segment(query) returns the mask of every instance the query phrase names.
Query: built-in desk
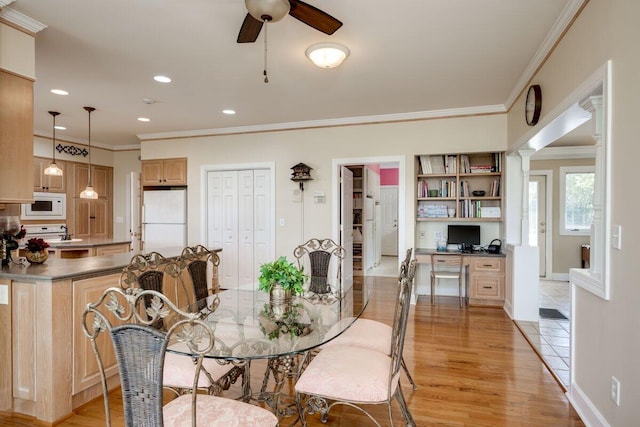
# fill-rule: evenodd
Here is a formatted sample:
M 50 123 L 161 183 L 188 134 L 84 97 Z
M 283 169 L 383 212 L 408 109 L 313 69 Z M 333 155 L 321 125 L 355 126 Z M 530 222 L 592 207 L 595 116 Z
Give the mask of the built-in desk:
M 502 307 L 504 302 L 505 274 L 505 254 L 490 254 L 483 252 L 463 253 L 463 262 L 465 265 L 465 292 L 467 304 L 471 305 L 494 306 Z M 430 255 L 434 253 L 442 254 L 445 253 L 461 253 L 456 251 L 448 251 L 444 252 L 429 248 L 417 248 L 415 251 L 415 257 L 418 263 L 427 264 L 431 263 Z

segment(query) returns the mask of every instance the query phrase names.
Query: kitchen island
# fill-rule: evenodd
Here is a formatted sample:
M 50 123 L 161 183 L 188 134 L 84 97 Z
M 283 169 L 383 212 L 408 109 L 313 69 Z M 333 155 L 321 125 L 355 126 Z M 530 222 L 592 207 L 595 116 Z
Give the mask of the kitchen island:
M 0 412 L 19 413 L 34 417 L 40 422 L 49 424 L 58 422 L 71 415 L 74 409 L 102 394 L 96 361 L 88 340 L 84 335 L 81 325 L 81 316 L 88 302 L 95 302 L 106 288 L 119 285 L 121 272 L 136 252 L 71 259 L 51 257 L 43 264 L 34 264 L 27 266 L 11 264 L 2 268 L 0 278 Z M 113 387 L 118 384 L 116 360 L 105 360 Z M 169 257 L 179 255 L 182 248 L 164 249 L 161 254 Z
M 46 240 L 49 245 L 49 255 L 53 255 L 57 258 L 80 258 L 123 253 L 128 253 L 131 247 L 131 243 L 130 239 L 96 238 L 87 238 L 83 239 L 61 240 Z

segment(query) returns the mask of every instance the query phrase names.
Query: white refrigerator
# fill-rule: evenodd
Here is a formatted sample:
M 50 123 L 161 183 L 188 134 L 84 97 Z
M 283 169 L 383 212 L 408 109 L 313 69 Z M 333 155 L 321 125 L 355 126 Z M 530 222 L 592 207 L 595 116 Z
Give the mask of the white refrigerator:
M 142 235 L 144 252 L 156 251 L 160 252 L 164 249 L 175 248 L 185 248 L 187 241 L 187 206 L 186 189 L 173 189 L 169 190 L 148 190 L 143 192 L 142 223 Z

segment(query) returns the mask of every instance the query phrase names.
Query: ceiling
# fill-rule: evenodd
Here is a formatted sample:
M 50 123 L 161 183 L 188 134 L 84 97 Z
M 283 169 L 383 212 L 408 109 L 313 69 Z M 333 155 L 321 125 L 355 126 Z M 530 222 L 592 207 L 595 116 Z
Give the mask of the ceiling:
M 88 105 L 97 108 L 92 115 L 92 143 L 121 149 L 139 145 L 139 135 L 209 129 L 235 131 L 273 127 L 281 128 L 332 123 L 361 122 L 429 116 L 429 112 L 454 109 L 467 112 L 504 112 L 524 89 L 546 49 L 554 44 L 548 37 L 561 34 L 558 23 L 571 21 L 566 10 L 577 10 L 578 0 L 326 0 L 307 1 L 345 23 L 333 36 L 324 35 L 290 16 L 268 26 L 268 83 L 263 83 L 264 27 L 256 43 L 238 44 L 235 40 L 246 13 L 244 0 L 4 0 L 8 7 L 48 26 L 36 35 L 35 131 L 43 135 L 51 135 L 50 109 L 61 113 L 56 122 L 68 128 L 55 134 L 60 138 L 87 140 L 87 114 L 82 107 Z M 327 40 L 348 46 L 352 54 L 336 69 L 318 69 L 304 55 L 306 47 Z M 161 73 L 174 79 L 169 85 L 155 82 L 151 77 Z M 55 87 L 69 91 L 68 97 L 49 93 Z M 230 117 L 221 113 L 227 107 L 238 112 Z M 152 119 L 147 124 L 137 121 L 138 116 Z M 147 105 L 144 97 L 158 101 Z

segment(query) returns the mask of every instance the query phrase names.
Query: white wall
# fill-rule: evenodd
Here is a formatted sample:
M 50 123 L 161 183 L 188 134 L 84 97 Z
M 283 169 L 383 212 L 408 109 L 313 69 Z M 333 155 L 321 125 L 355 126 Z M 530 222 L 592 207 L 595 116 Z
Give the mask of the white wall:
M 303 162 L 312 167 L 313 181 L 305 183 L 305 236 L 332 236 L 331 211 L 339 207 L 331 205 L 331 159 L 406 155 L 405 177 L 407 184 L 407 196 L 408 204 L 405 217 L 398 220 L 405 221 L 407 245 L 414 246 L 415 191 L 413 183 L 415 179 L 413 156 L 417 154 L 442 153 L 452 152 L 453 147 L 460 152 L 506 150 L 506 115 L 491 115 L 394 123 L 230 135 L 151 141 L 143 141 L 141 145 L 142 159 L 178 157 L 188 156 L 189 214 L 189 245 L 202 242 L 203 232 L 200 228 L 201 202 L 201 168 L 206 165 L 218 165 L 263 162 L 276 162 L 275 174 L 276 220 L 284 217 L 285 227 L 276 226 L 276 255 L 291 255 L 292 249 L 301 241 L 301 212 L 299 204 L 292 201 L 293 192 L 298 185 L 290 181 L 291 167 L 299 162 Z M 326 195 L 327 204 L 313 204 L 313 191 L 323 191 Z
M 581 14 L 536 76 L 532 79 L 532 83 L 541 85 L 543 93 L 543 117 L 610 58 L 613 62 L 611 169 L 612 174 L 611 213 L 612 224 L 621 224 L 623 232 L 622 250 L 612 250 L 610 270 L 610 300 L 606 301 L 580 288 L 575 288 L 573 303 L 574 344 L 575 358 L 572 362 L 573 375 L 570 396 L 588 425 L 637 426 L 640 412 L 640 371 L 637 360 L 640 349 L 640 311 L 638 307 L 640 292 L 637 275 L 635 242 L 640 241 L 640 230 L 637 219 L 637 211 L 630 203 L 637 191 L 637 179 L 635 175 L 639 156 L 637 115 L 640 90 L 637 79 L 640 74 L 640 57 L 637 44 L 640 39 L 640 25 L 636 22 L 640 12 L 640 2 L 627 0 L 590 0 Z M 524 122 L 524 96 L 520 96 L 508 115 L 509 143 L 512 147 L 528 130 Z M 611 375 L 621 380 L 621 406 L 616 406 L 609 396 Z

